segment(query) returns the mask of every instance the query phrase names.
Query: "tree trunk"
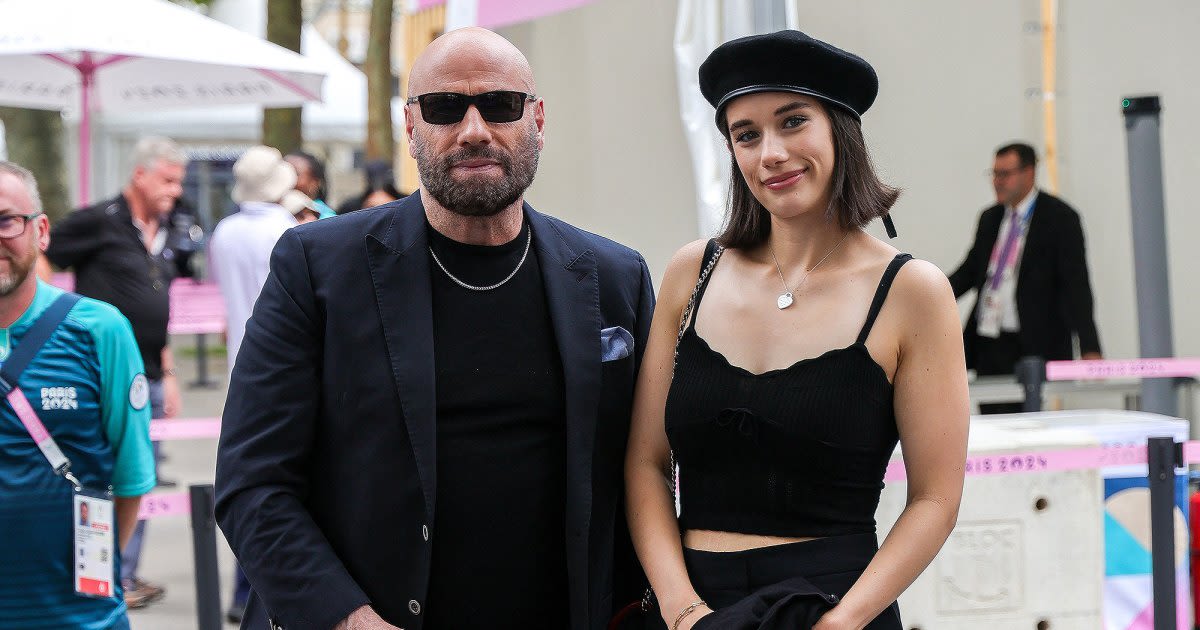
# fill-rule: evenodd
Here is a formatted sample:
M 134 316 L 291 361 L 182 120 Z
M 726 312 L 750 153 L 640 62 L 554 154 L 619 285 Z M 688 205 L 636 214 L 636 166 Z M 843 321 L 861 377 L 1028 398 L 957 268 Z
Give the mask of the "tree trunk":
M 262 144 L 276 148 L 284 153 L 302 148 L 303 141 L 302 128 L 302 108 L 263 108 Z M 301 33 L 302 19 L 301 0 L 267 0 L 267 40 L 297 53 L 301 52 Z
M 348 0 L 338 0 L 338 35 L 336 48 L 338 52 L 343 59 L 349 59 L 348 22 L 349 13 L 348 4 Z
M 71 209 L 68 183 L 64 157 L 64 126 L 60 112 L 7 107 L 0 107 L 0 119 L 4 124 L 9 160 L 29 169 L 36 177 L 44 210 L 52 222 L 68 213 Z
M 373 0 L 370 15 L 368 44 L 364 67 L 368 87 L 367 110 L 366 158 L 393 161 L 395 151 L 391 107 L 394 80 L 391 64 L 391 49 L 393 14 L 393 0 Z

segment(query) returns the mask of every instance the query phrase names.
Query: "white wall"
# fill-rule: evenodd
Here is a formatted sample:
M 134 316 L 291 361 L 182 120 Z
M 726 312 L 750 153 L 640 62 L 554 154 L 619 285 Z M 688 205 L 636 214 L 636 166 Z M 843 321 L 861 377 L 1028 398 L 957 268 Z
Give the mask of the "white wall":
M 1063 89 L 1072 115 L 1061 118 L 1062 137 L 1069 154 L 1064 157 L 1064 191 L 1093 210 L 1090 259 L 1100 285 L 1098 306 L 1115 355 L 1137 356 L 1136 325 L 1127 165 L 1123 122 L 1118 105 L 1122 95 L 1156 93 L 1162 96 L 1163 162 L 1176 353 L 1181 356 L 1200 356 L 1200 311 L 1195 274 L 1200 266 L 1200 254 L 1193 235 L 1200 234 L 1200 218 L 1192 185 L 1200 168 L 1196 144 L 1200 136 L 1200 84 L 1196 81 L 1200 65 L 1200 3 L 1183 0 L 1126 5 L 1112 0 L 1094 3 L 1073 2 L 1064 6 L 1063 17 L 1071 22 L 1063 37 L 1066 51 Z
M 797 0 L 802 30 L 864 56 L 882 76 L 880 98 L 863 120 L 868 140 L 884 177 L 906 190 L 894 214 L 901 235 L 895 245 L 950 270 L 960 261 L 969 244 L 979 212 L 992 201 L 990 181 L 984 174 L 998 145 L 1021 138 L 1043 147 L 1040 89 L 1041 71 L 1040 1 L 1000 2 L 845 0 L 836 3 Z M 1200 3 L 1184 0 L 1132 3 L 1113 0 L 1059 0 L 1058 103 L 1060 194 L 1083 215 L 1102 343 L 1110 357 L 1134 357 L 1137 349 L 1126 155 L 1120 98 L 1129 94 L 1160 93 L 1163 100 L 1163 139 L 1176 349 L 1180 356 L 1200 356 L 1200 301 L 1193 297 L 1200 250 L 1191 243 L 1200 226 L 1189 184 L 1200 169 L 1200 153 L 1193 148 L 1200 135 L 1200 82 Z M 675 3 L 667 0 L 600 0 L 591 6 L 501 31 L 528 54 L 548 109 L 548 143 L 530 199 L 537 207 L 640 249 L 658 280 L 673 249 L 697 236 L 692 177 L 677 109 L 672 45 Z
M 675 2 L 663 0 L 601 0 L 594 4 L 500 31 L 529 56 L 539 93 L 546 101 L 546 143 L 536 180 L 527 197 L 533 207 L 638 249 L 646 257 L 657 282 L 671 254 L 685 242 L 697 238 L 698 222 L 694 209 L 693 180 L 675 93 L 673 46 Z
M 981 174 L 990 162 L 990 150 L 1011 139 L 1026 139 L 1042 150 L 1044 130 L 1040 97 L 1041 65 L 1040 2 L 974 3 L 934 0 L 913 4 L 862 0 L 829 5 L 798 0 L 805 29 L 862 54 L 876 66 L 881 76 L 881 99 L 864 120 L 875 155 L 884 171 L 908 191 L 895 212 L 903 235 L 899 245 L 950 270 L 964 254 L 979 210 L 990 201 L 989 181 Z M 1200 88 L 1194 82 L 1200 48 L 1194 35 L 1200 26 L 1200 5 L 1186 0 L 1161 1 L 1139 6 L 1110 0 L 1060 0 L 1057 96 L 1060 194 L 1083 215 L 1102 343 L 1109 357 L 1138 356 L 1125 141 L 1120 105 L 1121 96 L 1159 92 L 1164 100 L 1163 140 L 1177 354 L 1200 355 L 1200 331 L 1190 324 L 1200 313 L 1200 305 L 1188 292 L 1187 280 L 1200 258 L 1185 236 L 1199 226 L 1183 184 L 1200 163 L 1191 147 L 1200 129 L 1188 113 L 1200 106 Z

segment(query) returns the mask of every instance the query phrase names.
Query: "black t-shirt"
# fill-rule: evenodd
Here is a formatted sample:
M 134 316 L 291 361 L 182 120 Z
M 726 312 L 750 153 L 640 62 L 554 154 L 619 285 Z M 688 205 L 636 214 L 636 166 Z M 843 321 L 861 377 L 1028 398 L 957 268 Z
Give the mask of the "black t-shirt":
M 114 305 L 130 322 L 149 378 L 156 381 L 162 377 L 161 354 L 167 343 L 167 325 L 169 317 L 169 287 L 172 280 L 188 268 L 187 261 L 195 241 L 194 218 L 177 210 L 160 223 L 159 229 L 165 239 L 162 249 L 157 254 L 148 252 L 140 229 L 134 224 L 126 199 L 121 196 L 74 211 L 53 226 L 46 256 L 55 265 L 62 268 L 74 268 L 76 293 Z
M 569 626 L 565 546 L 565 484 L 566 466 L 564 386 L 562 366 L 548 310 L 536 252 L 532 247 L 513 279 L 493 290 L 475 291 L 458 286 L 431 258 L 435 351 L 437 419 L 437 489 L 431 577 L 425 626 L 427 630 L 470 628 L 563 628 Z M 516 240 L 495 247 L 460 244 L 429 228 L 431 247 L 448 271 L 467 284 L 486 286 L 498 283 L 518 267 L 531 232 L 527 223 Z

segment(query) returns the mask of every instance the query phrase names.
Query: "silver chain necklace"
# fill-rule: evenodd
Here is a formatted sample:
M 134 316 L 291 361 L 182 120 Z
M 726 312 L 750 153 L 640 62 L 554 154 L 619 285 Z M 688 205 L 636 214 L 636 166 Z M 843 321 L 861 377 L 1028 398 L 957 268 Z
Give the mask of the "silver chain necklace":
M 532 230 L 530 230 L 527 236 L 527 240 L 523 254 L 515 269 L 506 277 L 500 281 L 494 284 L 486 286 L 475 286 L 467 283 L 454 276 L 444 265 L 439 259 L 431 246 L 428 248 L 431 255 L 436 264 L 445 274 L 448 278 L 458 285 L 466 289 L 479 292 L 492 290 L 498 288 L 511 280 L 518 272 L 522 267 L 530 250 L 532 239 Z
M 798 292 L 813 272 L 835 252 L 842 244 L 850 234 L 848 231 L 838 242 L 818 263 L 808 270 L 804 276 L 794 289 L 789 289 L 781 267 L 769 242 L 768 247 L 784 288 L 784 292 L 777 297 L 777 307 L 781 310 L 786 309 L 794 303 L 794 299 L 793 292 Z

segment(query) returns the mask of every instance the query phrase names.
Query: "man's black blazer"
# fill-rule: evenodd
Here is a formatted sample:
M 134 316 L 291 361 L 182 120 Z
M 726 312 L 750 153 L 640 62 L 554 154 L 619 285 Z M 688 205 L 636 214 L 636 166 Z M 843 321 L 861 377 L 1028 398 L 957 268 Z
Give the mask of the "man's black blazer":
M 1023 356 L 1040 356 L 1047 360 L 1067 360 L 1073 358 L 1072 334 L 1077 335 L 1081 353 L 1101 351 L 1093 314 L 1093 299 L 1086 261 L 1083 231 L 1078 213 L 1062 200 L 1045 192 L 1039 192 L 1036 198 L 1018 274 L 1016 291 L 1017 311 L 1020 327 L 1019 337 Z M 986 281 L 990 256 L 996 242 L 1005 211 L 999 204 L 982 211 L 974 241 L 964 261 L 949 277 L 956 297 L 973 289 L 978 291 L 964 330 L 964 340 L 968 367 L 976 366 L 978 292 Z
M 242 628 L 261 629 L 271 622 L 289 630 L 327 630 L 362 604 L 370 603 L 385 620 L 407 630 L 422 628 L 432 546 L 437 544 L 435 383 L 430 266 L 424 213 L 419 193 L 384 206 L 299 226 L 283 234 L 271 258 L 271 273 L 257 301 L 233 371 L 223 419 L 216 474 L 217 518 L 254 590 Z M 565 524 L 570 619 L 572 630 L 603 629 L 614 609 L 636 599 L 645 583 L 630 544 L 623 512 L 623 464 L 635 381 L 655 301 L 648 269 L 639 253 L 526 207 L 564 373 L 568 460 L 563 471 L 567 485 Z M 632 355 L 602 363 L 601 330 L 620 325 L 635 339 Z

